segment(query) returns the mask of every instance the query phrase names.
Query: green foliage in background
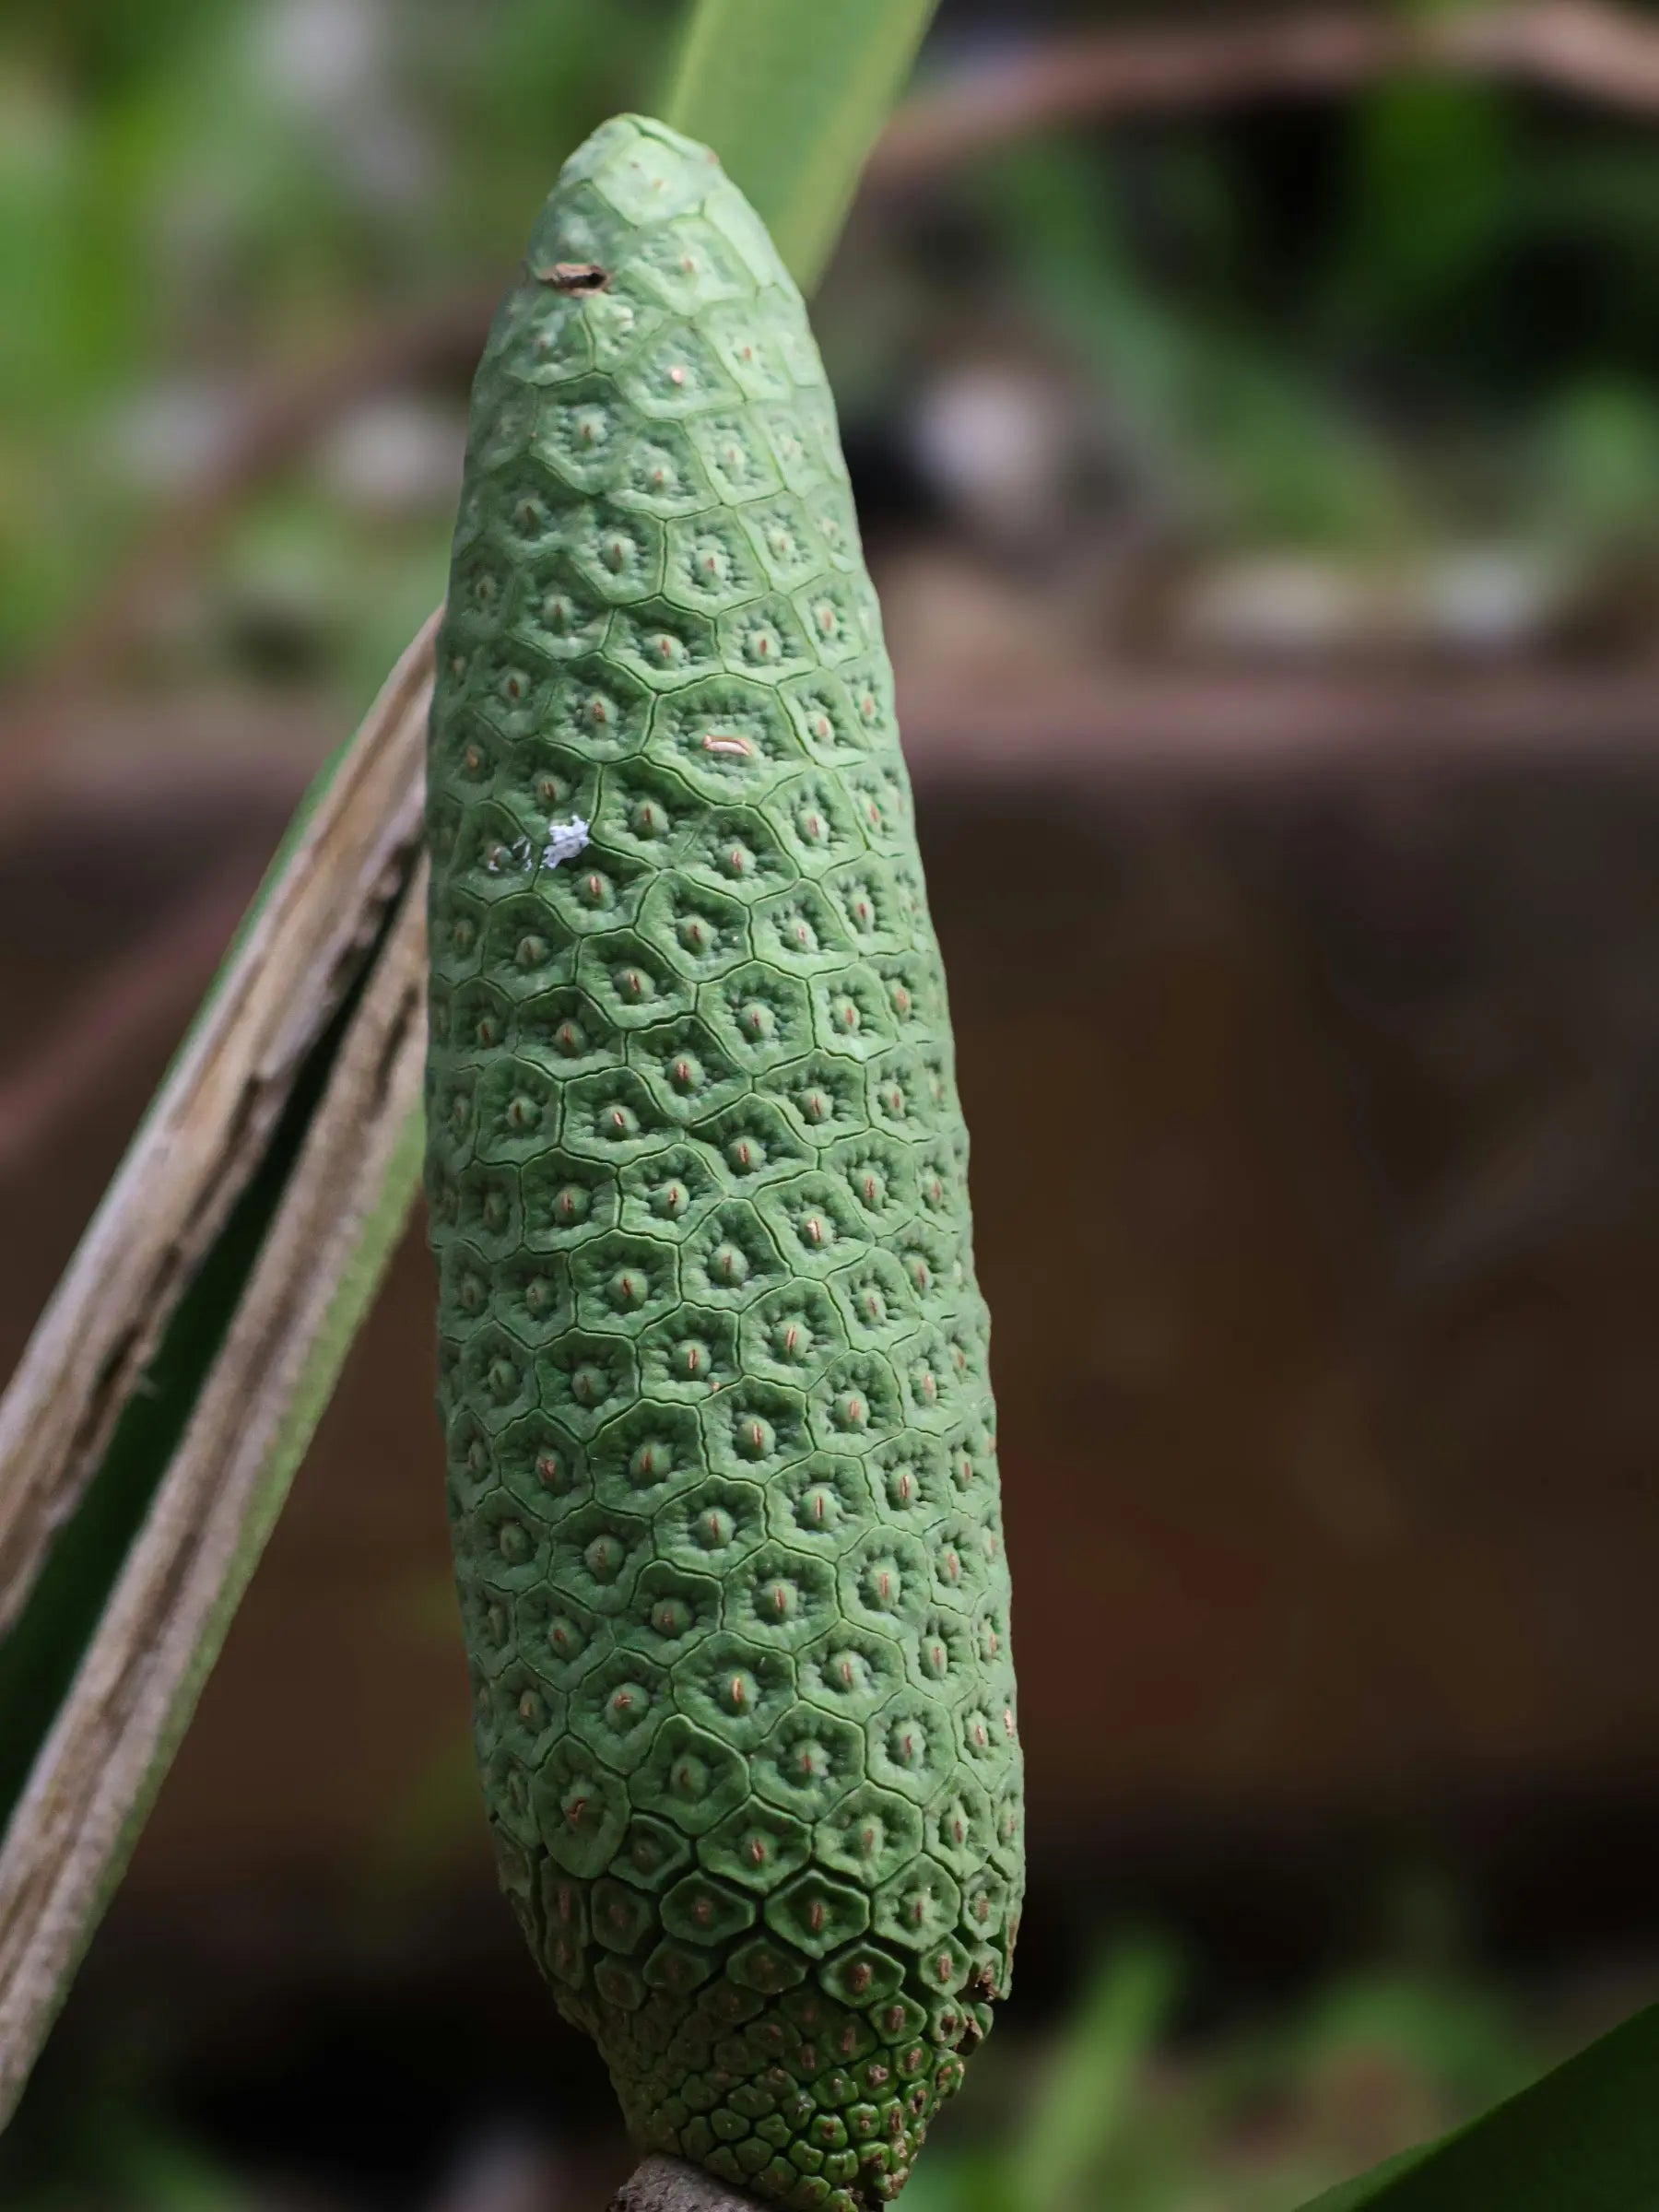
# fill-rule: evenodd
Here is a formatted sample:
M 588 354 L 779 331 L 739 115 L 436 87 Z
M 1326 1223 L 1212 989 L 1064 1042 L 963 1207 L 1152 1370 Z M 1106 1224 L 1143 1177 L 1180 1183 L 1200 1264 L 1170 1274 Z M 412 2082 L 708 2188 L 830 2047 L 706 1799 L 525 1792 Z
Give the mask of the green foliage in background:
M 666 0 L 488 0 L 465 10 L 426 0 L 391 10 L 339 0 L 182 0 L 135 9 L 23 0 L 0 31 L 0 305 L 10 334 L 0 364 L 0 659 L 24 656 L 72 614 L 157 506 L 188 493 L 212 462 L 237 405 L 294 368 L 371 336 L 401 314 L 505 272 L 525 207 L 537 206 L 562 150 L 660 76 L 680 12 Z M 313 637 L 365 696 L 441 587 L 453 490 L 446 480 L 411 512 L 302 465 L 235 522 L 215 586 L 219 636 L 287 645 Z M 466 377 L 455 377 L 457 424 Z
M 1268 2021 L 1254 2018 L 1196 2037 L 1174 2033 L 1185 1978 L 1182 1959 L 1164 1940 L 1127 1936 L 1101 1955 L 1059 2027 L 1041 2040 L 1012 2022 L 979 2060 L 974 2091 L 936 2131 L 901 2200 L 907 2212 L 1289 2212 L 1354 2165 L 1379 2138 L 1415 2127 L 1447 2129 L 1531 2079 L 1542 2065 L 1546 2041 L 1523 2026 L 1514 2001 L 1497 1987 L 1418 1968 L 1375 1971 L 1334 1982 Z M 52 2190 L 21 2179 L 7 2201 L 19 2212 L 57 2212 L 64 2204 L 112 2201 L 127 2212 L 228 2212 L 251 2201 L 246 2185 L 191 2136 L 161 2119 L 170 2100 L 152 2049 L 117 2046 L 90 2093 L 92 2126 L 81 2115 L 39 2146 L 56 2180 Z M 1342 2192 L 1307 2212 L 1357 2212 L 1371 2200 Z
M 1162 500 L 1211 542 L 1360 548 L 1517 535 L 1579 561 L 1652 559 L 1659 520 L 1659 143 L 1632 121 L 1509 89 L 1413 82 L 1328 104 L 1088 130 L 951 177 L 896 218 L 900 329 L 887 353 L 886 408 L 974 301 L 982 336 L 1071 347 Z M 248 390 L 366 341 L 398 317 L 505 273 L 510 241 L 559 158 L 606 113 L 645 98 L 700 103 L 716 140 L 764 104 L 786 149 L 813 118 L 821 168 L 778 228 L 787 256 L 812 276 L 839 224 L 869 120 L 909 65 L 923 18 L 913 0 L 855 0 L 835 36 L 811 35 L 812 0 L 728 0 L 686 39 L 669 0 L 417 0 L 393 10 L 358 0 L 177 0 L 140 8 L 18 0 L 0 37 L 0 659 L 17 664 L 48 642 L 165 506 L 197 480 Z M 465 378 L 454 369 L 417 406 L 342 429 L 238 511 L 196 600 L 178 612 L 165 649 L 225 657 L 257 673 L 335 676 L 361 699 L 441 584 Z M 882 310 L 868 280 L 831 297 L 823 337 L 831 367 L 866 367 Z M 977 210 L 987 248 L 940 262 L 933 224 Z M 757 151 L 735 173 L 764 202 L 778 185 Z M 1017 36 L 1042 30 L 1041 13 L 1009 17 Z M 1144 6 L 1117 18 L 1161 25 L 1165 13 Z
M 1166 490 L 1214 541 L 1369 548 L 1483 535 L 1522 536 L 1587 553 L 1659 534 L 1659 259 L 1654 253 L 1659 161 L 1654 135 L 1595 112 L 1548 112 L 1537 99 L 1477 84 L 1389 85 L 1313 114 L 1276 110 L 1034 139 L 980 167 L 967 184 L 1005 268 L 1040 329 L 1075 349 Z
M 906 2194 L 907 2212 L 1288 2212 L 1365 2156 L 1365 2143 L 1454 2124 L 1531 2079 L 1542 2057 L 1497 1991 L 1434 1970 L 1380 1971 L 1335 1982 L 1279 2019 L 1253 2019 L 1192 2045 L 1171 2036 L 1183 1978 L 1181 1959 L 1162 1941 L 1126 1939 L 1100 1959 L 1067 2024 L 1045 2052 L 992 2053 L 979 2118 L 971 2105 L 931 2149 Z M 983 2110 L 994 2110 L 1000 2124 L 987 2132 Z

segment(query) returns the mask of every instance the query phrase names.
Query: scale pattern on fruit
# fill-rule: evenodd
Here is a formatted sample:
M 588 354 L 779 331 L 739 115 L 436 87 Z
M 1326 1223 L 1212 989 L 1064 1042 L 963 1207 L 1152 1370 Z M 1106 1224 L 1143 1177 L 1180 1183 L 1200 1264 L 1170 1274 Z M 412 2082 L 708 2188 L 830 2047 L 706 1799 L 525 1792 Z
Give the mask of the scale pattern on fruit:
M 598 2039 L 639 2142 L 688 2159 L 770 2203 L 847 2212 L 892 2197 L 1006 1985 L 1022 1880 L 1022 1799 L 983 1305 L 973 1279 L 966 1159 L 940 959 L 925 903 L 877 608 L 865 571 L 831 402 L 801 300 L 758 218 L 708 152 L 650 121 L 615 119 L 566 165 L 479 367 L 431 728 L 429 826 L 432 858 L 429 1192 L 441 1279 L 441 1387 L 460 1594 L 474 1678 L 477 1746 L 504 1886 L 564 2013 Z

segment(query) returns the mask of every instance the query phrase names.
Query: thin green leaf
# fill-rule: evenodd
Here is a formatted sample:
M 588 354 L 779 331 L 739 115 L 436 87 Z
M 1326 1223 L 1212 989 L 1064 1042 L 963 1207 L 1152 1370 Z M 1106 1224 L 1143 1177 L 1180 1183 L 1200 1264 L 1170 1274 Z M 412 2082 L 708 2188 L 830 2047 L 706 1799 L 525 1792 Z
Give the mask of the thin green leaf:
M 698 0 L 661 108 L 665 121 L 712 148 L 762 215 L 792 274 L 808 292 L 821 273 L 841 228 L 865 159 L 909 73 L 937 0 Z
M 1476 2206 L 1501 2207 L 1503 2212 L 1649 2212 L 1659 2200 L 1659 2006 L 1640 2015 L 1539 2081 L 1448 2138 L 1391 2161 L 1374 2173 L 1319 2197 L 1302 2212 L 1472 2212 Z
M 1056 2055 L 1010 2165 L 1017 2212 L 1068 2212 L 1092 2202 L 1091 2180 L 1114 2138 L 1135 2079 L 1162 2031 L 1178 1983 L 1176 1964 L 1165 1945 L 1139 1940 L 1112 1952 L 1099 1970 L 1077 2021 Z

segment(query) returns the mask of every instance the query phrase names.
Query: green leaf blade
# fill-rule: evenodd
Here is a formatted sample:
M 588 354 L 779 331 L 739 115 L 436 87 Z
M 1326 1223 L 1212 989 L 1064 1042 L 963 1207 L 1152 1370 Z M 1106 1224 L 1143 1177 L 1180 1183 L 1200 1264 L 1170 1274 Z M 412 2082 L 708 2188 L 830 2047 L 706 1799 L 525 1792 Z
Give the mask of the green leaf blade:
M 1376 2172 L 1318 2197 L 1301 2212 L 1645 2212 L 1659 2204 L 1659 2006 L 1641 2014 L 1543 2078 L 1448 2138 L 1390 2161 Z
M 711 146 L 766 222 L 792 276 L 809 293 L 830 255 L 869 152 L 911 69 L 937 0 L 703 0 L 693 11 L 660 112 L 672 127 Z

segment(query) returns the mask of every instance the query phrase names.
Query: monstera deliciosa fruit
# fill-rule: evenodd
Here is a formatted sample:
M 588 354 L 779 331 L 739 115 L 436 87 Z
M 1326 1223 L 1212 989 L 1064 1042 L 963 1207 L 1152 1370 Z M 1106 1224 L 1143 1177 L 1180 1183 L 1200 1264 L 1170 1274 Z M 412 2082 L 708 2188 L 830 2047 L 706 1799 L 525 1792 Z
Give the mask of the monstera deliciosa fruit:
M 827 386 L 802 300 L 759 218 L 710 152 L 650 120 L 606 123 L 565 166 L 479 368 L 431 724 L 429 828 L 432 858 L 429 1189 L 441 1278 L 441 1389 L 459 1589 L 475 1684 L 477 1748 L 504 1886 L 563 2013 L 598 2041 L 636 2138 L 774 2205 L 848 2212 L 893 2196 L 1006 1986 L 1022 1885 L 1022 1798 L 983 1304 L 974 1280 L 962 1125 L 940 959 L 926 904 L 884 648 Z

